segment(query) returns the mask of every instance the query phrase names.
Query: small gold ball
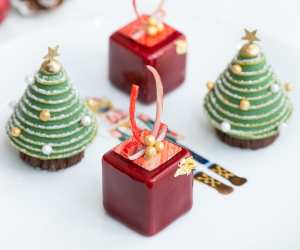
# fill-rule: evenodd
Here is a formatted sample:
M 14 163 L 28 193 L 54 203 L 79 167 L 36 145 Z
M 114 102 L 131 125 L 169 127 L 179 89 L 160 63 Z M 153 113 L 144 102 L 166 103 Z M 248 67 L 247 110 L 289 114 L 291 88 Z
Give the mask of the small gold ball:
M 249 57 L 254 57 L 259 55 L 260 51 L 260 49 L 258 45 L 254 43 L 250 43 L 246 44 L 241 48 L 240 53 L 242 56 Z
M 158 24 L 157 20 L 153 17 L 149 17 L 147 21 L 149 25 L 154 26 L 156 26 Z
M 285 83 L 284 87 L 287 92 L 290 92 L 294 90 L 294 88 L 293 84 L 289 83 Z
M 161 153 L 164 149 L 164 143 L 160 141 L 159 141 L 155 143 L 155 148 L 158 153 Z
M 208 81 L 207 84 L 207 88 L 210 92 L 214 87 L 214 85 L 215 85 L 213 81 Z
M 233 64 L 231 67 L 231 71 L 235 74 L 240 75 L 238 74 L 242 73 L 242 67 L 241 66 L 237 64 Z
M 152 135 L 148 135 L 144 137 L 144 142 L 146 146 L 154 146 L 155 144 L 155 137 Z
M 11 130 L 11 135 L 14 137 L 19 137 L 21 134 L 21 129 L 17 127 L 13 127 Z
M 49 68 L 50 72 L 55 73 L 59 73 L 61 69 L 61 65 L 60 63 L 56 61 L 52 61 L 51 63 L 50 61 Z
M 158 32 L 162 32 L 163 31 L 165 27 L 163 23 L 158 23 L 156 26 L 158 30 Z
M 155 147 L 152 146 L 148 146 L 145 151 L 145 157 L 148 159 L 150 159 L 154 157 L 155 155 L 156 157 L 157 152 L 155 148 Z
M 56 74 L 59 73 L 62 67 L 60 63 L 58 61 L 54 60 L 50 61 L 45 61 L 42 65 L 42 69 L 47 72 L 50 73 Z
M 47 110 L 42 110 L 40 113 L 39 117 L 40 119 L 41 120 L 45 122 L 49 120 L 51 117 L 51 113 Z
M 247 111 L 250 107 L 250 102 L 248 100 L 244 99 L 243 98 L 240 102 L 240 109 L 244 111 Z
M 147 35 L 152 36 L 156 36 L 158 32 L 158 30 L 156 26 L 150 25 L 147 27 Z

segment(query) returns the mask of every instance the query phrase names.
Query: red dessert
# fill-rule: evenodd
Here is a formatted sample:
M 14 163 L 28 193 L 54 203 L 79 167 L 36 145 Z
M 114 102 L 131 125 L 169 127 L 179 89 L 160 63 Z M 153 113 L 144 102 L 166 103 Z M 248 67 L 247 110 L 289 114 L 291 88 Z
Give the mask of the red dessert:
M 195 164 L 188 151 L 164 139 L 167 131 L 167 126 L 160 122 L 160 114 L 162 110 L 162 87 L 158 74 L 153 67 L 146 66 L 154 75 L 157 92 L 157 111 L 156 120 L 152 131 L 140 130 L 135 122 L 135 101 L 138 95 L 139 86 L 133 85 L 131 93 L 130 116 L 130 122 L 133 136 L 110 151 L 103 156 L 102 163 L 103 203 L 104 207 L 109 214 L 118 219 L 130 227 L 145 235 L 152 235 L 160 231 L 173 221 L 192 207 L 192 196 L 193 176 L 191 173 L 195 166 Z
M 148 171 L 142 168 L 112 151 L 104 155 L 102 164 L 103 192 L 103 205 L 107 212 L 130 227 L 145 235 L 153 235 L 161 230 L 181 215 L 191 209 L 192 205 L 192 193 L 193 177 L 192 175 L 175 178 L 174 175 L 178 167 L 179 161 L 184 158 L 189 157 L 189 153 L 183 149 L 169 161 L 163 164 L 153 171 Z
M 10 1 L 8 0 L 0 0 L 0 22 L 2 22 L 6 16 L 10 6 Z
M 187 45 L 185 36 L 180 32 L 171 27 L 153 16 L 140 16 L 134 21 L 112 34 L 109 41 L 109 77 L 111 82 L 120 89 L 129 93 L 132 84 L 138 84 L 140 88 L 139 100 L 145 103 L 151 103 L 155 101 L 156 97 L 154 81 L 150 73 L 146 70 L 146 65 L 150 65 L 156 68 L 160 75 L 163 82 L 164 92 L 168 93 L 182 84 L 185 78 Z

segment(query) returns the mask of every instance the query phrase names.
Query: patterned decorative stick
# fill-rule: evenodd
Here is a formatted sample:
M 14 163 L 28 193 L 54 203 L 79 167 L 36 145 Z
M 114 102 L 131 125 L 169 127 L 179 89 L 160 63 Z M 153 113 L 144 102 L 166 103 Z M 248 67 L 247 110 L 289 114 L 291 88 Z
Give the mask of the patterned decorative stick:
M 183 145 L 173 138 L 169 138 L 168 136 L 169 132 L 166 138 L 171 140 L 181 146 L 187 149 L 191 153 L 193 157 L 198 163 L 202 164 L 215 173 L 220 176 L 226 179 L 231 183 L 236 186 L 240 186 L 246 183 L 247 179 L 236 175 L 222 167 L 218 164 L 210 162 L 210 161 L 184 145 Z M 140 121 L 141 121 L 146 125 L 149 127 L 153 127 L 153 121 L 150 117 L 143 115 L 139 115 L 138 117 Z
M 198 181 L 207 185 L 208 186 L 213 188 L 223 195 L 227 195 L 233 192 L 234 190 L 232 187 L 222 183 L 219 181 L 210 176 L 203 172 L 199 172 L 194 175 L 194 179 Z
M 209 167 L 208 167 L 209 169 L 218 175 L 221 176 L 226 179 L 231 183 L 236 186 L 240 186 L 246 183 L 247 181 L 247 179 L 245 178 L 236 176 L 236 175 L 220 166 L 217 164 L 213 164 Z

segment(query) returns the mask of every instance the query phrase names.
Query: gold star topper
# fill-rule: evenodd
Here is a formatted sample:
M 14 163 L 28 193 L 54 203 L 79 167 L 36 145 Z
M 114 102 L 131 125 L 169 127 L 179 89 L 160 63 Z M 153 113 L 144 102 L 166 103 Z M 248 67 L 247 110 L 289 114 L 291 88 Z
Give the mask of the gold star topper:
M 243 30 L 245 31 L 245 35 L 241 38 L 244 40 L 248 41 L 248 43 L 252 43 L 256 41 L 260 41 L 260 39 L 256 36 L 257 30 L 251 31 L 250 31 L 247 29 Z
M 48 61 L 54 61 L 59 55 L 58 51 L 59 47 L 58 45 L 53 48 L 49 47 L 48 48 L 48 54 L 42 58 L 45 60 Z

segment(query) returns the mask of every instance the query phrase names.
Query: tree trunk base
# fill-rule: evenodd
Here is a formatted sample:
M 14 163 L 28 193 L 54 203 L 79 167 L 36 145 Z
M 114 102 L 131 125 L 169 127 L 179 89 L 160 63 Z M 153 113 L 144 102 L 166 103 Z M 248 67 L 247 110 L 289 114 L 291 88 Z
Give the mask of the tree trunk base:
M 21 152 L 20 153 L 20 157 L 23 161 L 32 166 L 43 170 L 54 171 L 65 169 L 74 165 L 81 161 L 81 160 L 84 156 L 84 151 L 76 155 L 72 156 L 68 158 L 46 160 L 40 159 L 30 156 L 27 155 Z
M 216 133 L 219 139 L 225 143 L 229 145 L 234 147 L 238 147 L 244 149 L 250 149 L 254 150 L 266 147 L 270 145 L 278 138 L 279 134 L 275 135 L 271 137 L 262 139 L 254 140 L 244 140 L 232 137 L 227 134 L 224 133 L 219 130 L 216 129 Z

